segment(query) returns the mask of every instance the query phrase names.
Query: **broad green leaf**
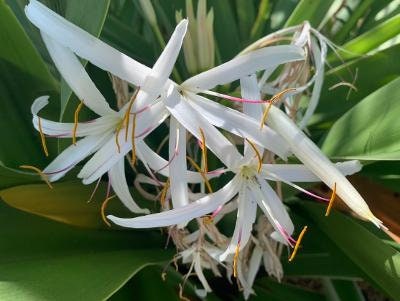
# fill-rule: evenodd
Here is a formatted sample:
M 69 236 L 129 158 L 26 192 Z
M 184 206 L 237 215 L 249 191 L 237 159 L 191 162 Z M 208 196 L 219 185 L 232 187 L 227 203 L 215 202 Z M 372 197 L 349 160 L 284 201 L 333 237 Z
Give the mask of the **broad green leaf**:
M 173 253 L 164 249 L 162 240 L 159 232 L 117 231 L 84 230 L 53 222 L 10 208 L 4 204 L 0 204 L 0 218 L 5 226 L 0 228 L 0 268 L 3 274 L 0 284 L 0 299 L 6 301 L 30 300 L 34 301 L 59 300 L 86 300 L 91 301 L 104 300 L 113 294 L 133 276 L 145 266 L 169 260 Z
M 249 38 L 251 29 L 253 24 L 255 20 L 255 13 L 254 4 L 250 1 L 246 1 L 236 0 L 236 10 L 238 18 L 238 23 L 240 35 L 242 42 L 246 42 Z
M 340 158 L 355 158 L 367 160 L 400 160 L 400 126 L 398 121 L 400 114 L 400 77 L 383 87 L 368 96 L 340 118 L 332 127 L 327 136 L 322 146 L 322 150 L 331 157 Z
M 62 1 L 63 5 L 65 8 L 63 14 L 65 18 L 81 28 L 95 36 L 99 36 L 105 20 L 109 5 L 110 0 L 70 0 L 66 1 Z M 60 120 L 63 119 L 63 115 L 66 107 L 70 98 L 72 91 L 65 81 L 62 79 L 61 86 L 61 107 Z M 86 65 L 86 62 L 83 63 Z
M 84 185 L 77 180 L 52 184 L 53 189 L 51 189 L 45 184 L 37 184 L 16 186 L 11 188 L 0 191 L 0 197 L 9 205 L 18 209 L 64 223 L 87 228 L 108 228 L 101 217 L 101 205 L 106 197 L 106 183 L 101 183 L 95 192 L 95 185 Z M 117 198 L 110 200 L 106 208 L 106 214 L 114 214 L 118 216 L 133 216 L 122 204 Z M 90 197 L 94 191 L 93 199 Z
M 318 293 L 289 284 L 278 283 L 268 278 L 263 278 L 256 281 L 254 288 L 256 295 L 251 297 L 249 300 L 252 301 L 264 300 L 275 301 L 284 301 L 288 300 L 305 301 L 324 301 L 327 299 L 320 293 Z
M 285 27 L 297 25 L 305 21 L 309 21 L 313 27 L 318 28 L 318 27 L 325 17 L 326 14 L 329 10 L 334 0 L 317 1 L 313 0 L 301 0 L 297 5 L 287 21 L 286 20 Z
M 270 19 L 270 25 L 271 31 L 274 30 L 278 30 L 283 27 L 285 23 L 293 12 L 299 2 L 299 0 L 276 0 L 278 1 L 274 1 L 272 8 Z
M 1 0 L 0 3 L 0 73 L 0 101 L 2 105 L 0 113 L 0 137 L 1 141 L 0 156 L 0 160 L 4 165 L 15 168 L 21 164 L 42 164 L 44 156 L 40 147 L 40 142 L 39 135 L 34 131 L 31 120 L 30 106 L 35 98 L 44 94 L 53 94 L 57 88 L 57 84 L 49 72 L 45 64 L 34 47 L 9 7 Z
M 391 81 L 400 75 L 400 60 L 397 58 L 400 51 L 400 45 L 397 45 L 371 55 L 342 65 L 327 72 L 324 81 L 324 83 L 319 103 L 310 124 L 315 125 L 317 124 L 324 128 L 328 127 L 361 100 L 373 92 Z M 353 83 L 357 90 L 355 91 L 345 85 L 330 89 L 343 81 Z M 373 70 L 373 76 L 370 75 Z
M 333 211 L 328 217 L 324 217 L 325 207 L 317 204 L 308 204 L 302 203 L 297 206 L 304 212 L 304 217 L 310 219 L 365 273 L 370 281 L 395 300 L 400 296 L 400 252 L 384 243 L 384 242 L 353 219 L 340 213 Z
M 214 18 L 214 31 L 216 43 L 218 47 L 219 52 L 222 62 L 224 62 L 232 58 L 238 54 L 241 46 L 239 36 L 239 31 L 237 27 L 237 22 L 235 18 L 233 13 L 232 6 L 228 0 L 209 0 L 208 3 L 209 7 L 213 7 L 215 16 L 221 16 Z
M 267 23 L 268 18 L 269 19 L 271 12 L 271 8 L 272 4 L 271 4 L 270 0 L 261 0 L 257 8 L 257 15 L 255 20 L 252 26 L 250 34 L 251 34 L 251 40 L 255 40 L 261 37 L 263 32 L 266 27 Z
M 379 1 L 375 1 L 370 5 L 369 9 L 368 14 L 363 21 L 363 23 L 360 28 L 359 32 L 362 33 L 374 27 L 380 23 L 394 16 L 394 15 L 399 12 L 396 9 L 390 13 L 386 13 L 389 7 L 396 5 L 396 1 L 390 0 L 383 0 Z M 378 13 L 383 13 L 384 12 L 384 16 L 380 17 L 380 15 L 378 18 Z
M 343 45 L 339 51 L 341 58 L 345 60 L 356 58 L 373 50 L 380 46 L 384 42 L 394 37 L 400 33 L 400 13 L 373 28 Z M 337 56 L 333 54 L 329 56 L 329 61 L 331 64 L 339 62 Z
M 0 190 L 10 187 L 18 185 L 33 183 L 42 181 L 38 175 L 26 172 L 22 171 L 24 170 L 13 169 L 6 166 L 0 161 Z

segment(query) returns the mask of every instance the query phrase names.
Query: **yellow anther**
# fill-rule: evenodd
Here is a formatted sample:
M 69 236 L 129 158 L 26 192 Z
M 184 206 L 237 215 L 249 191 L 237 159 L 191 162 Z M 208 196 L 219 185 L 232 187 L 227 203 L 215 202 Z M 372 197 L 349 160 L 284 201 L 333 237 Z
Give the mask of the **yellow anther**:
M 246 138 L 246 140 L 252 148 L 254 151 L 258 160 L 258 163 L 257 172 L 260 173 L 262 166 L 262 160 L 261 155 L 257 149 L 257 148 L 253 142 Z
M 294 249 L 289 259 L 289 262 L 291 262 L 295 257 L 297 253 L 298 249 L 300 246 L 300 244 L 307 229 L 307 225 L 306 227 L 305 225 L 299 236 L 294 247 Z
M 132 155 L 131 162 L 133 166 L 136 162 L 136 150 L 135 139 L 136 123 L 136 119 L 137 115 L 136 112 L 133 116 L 132 129 L 131 140 L 132 138 Z
M 116 128 L 115 137 L 115 141 L 117 148 L 119 154 L 120 152 L 120 147 L 119 138 L 119 134 L 122 128 L 124 123 L 124 119 L 122 119 L 119 123 Z
M 212 224 L 213 220 L 213 217 L 209 215 L 206 215 L 202 217 L 203 222 L 205 225 L 209 225 Z
M 109 201 L 115 197 L 115 195 L 114 195 L 110 197 L 107 197 L 103 202 L 101 206 L 101 217 L 104 223 L 109 227 L 111 227 L 111 225 L 107 219 L 105 215 L 105 211 L 107 204 L 108 206 Z
M 334 185 L 331 197 L 329 201 L 328 207 L 327 207 L 326 211 L 325 216 L 329 216 L 331 210 L 336 197 L 336 183 L 334 183 Z
M 233 275 L 236 279 L 238 274 L 237 272 L 237 268 L 239 257 L 240 247 L 240 243 L 238 243 L 235 249 L 235 252 L 233 260 Z
M 206 173 L 208 172 L 208 164 L 207 153 L 206 140 L 204 132 L 202 128 L 200 128 L 201 140 L 202 157 L 203 169 L 204 167 L 203 172 Z
M 39 174 L 42 180 L 48 185 L 50 189 L 53 189 L 53 187 L 48 179 L 47 175 L 44 173 L 38 168 L 33 166 L 27 165 L 21 165 L 20 168 L 25 169 L 29 169 L 34 171 Z
M 82 100 L 81 99 L 79 106 L 78 104 L 77 108 L 74 113 L 74 124 L 72 136 L 72 142 L 75 146 L 76 144 L 76 136 L 78 125 L 79 112 L 80 112 L 84 104 Z
M 207 179 L 206 175 L 200 167 L 191 157 L 187 156 L 187 158 L 191 164 L 201 175 L 210 194 L 211 193 L 213 192 L 210 184 L 208 179 Z
M 161 192 L 160 201 L 162 207 L 164 207 L 164 206 L 166 199 L 167 193 L 170 186 L 170 179 L 168 178 Z
M 43 131 L 41 123 L 41 119 L 42 118 L 38 117 L 38 124 L 39 130 L 41 141 L 42 147 L 46 157 L 49 155 L 46 143 L 45 136 L 43 132 Z
M 296 90 L 295 88 L 290 88 L 286 89 L 273 96 L 270 100 L 263 114 L 260 126 L 262 129 L 268 117 L 268 114 L 273 104 L 283 97 L 282 96 L 288 92 Z
M 132 107 L 135 101 L 137 96 L 140 89 L 139 87 L 132 96 L 129 103 L 127 110 L 124 117 L 126 129 L 125 136 L 125 141 L 129 140 L 128 139 L 128 130 L 130 118 L 130 115 Z M 136 114 L 135 115 L 136 117 Z

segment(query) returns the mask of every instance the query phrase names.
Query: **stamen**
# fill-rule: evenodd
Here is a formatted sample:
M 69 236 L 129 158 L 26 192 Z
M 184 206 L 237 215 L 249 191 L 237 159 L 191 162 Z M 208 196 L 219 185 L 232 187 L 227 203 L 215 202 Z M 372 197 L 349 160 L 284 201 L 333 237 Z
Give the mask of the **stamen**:
M 290 262 L 295 258 L 295 254 L 296 255 L 301 242 L 304 235 L 307 229 L 307 225 L 306 227 L 305 225 L 299 236 L 294 247 L 294 249 L 289 259 L 289 263 Z
M 239 257 L 240 246 L 240 242 L 236 245 L 235 252 L 233 262 L 233 275 L 236 279 L 237 277 L 237 264 Z
M 204 223 L 206 224 L 210 224 L 212 223 L 214 219 L 223 208 L 223 205 L 221 205 L 214 211 L 213 211 L 211 215 L 205 215 L 203 218 Z
M 104 223 L 109 227 L 111 227 L 111 225 L 109 221 L 107 219 L 105 215 L 105 211 L 106 207 L 107 206 L 109 201 L 115 197 L 117 195 L 112 195 L 114 196 L 108 197 L 107 197 L 103 202 L 101 206 L 101 216 Z
M 92 201 L 92 200 L 99 186 L 101 179 L 101 177 L 99 177 L 99 178 L 91 195 L 88 201 L 86 202 L 89 203 Z
M 258 163 L 257 172 L 260 173 L 262 166 L 262 160 L 261 155 L 257 149 L 257 148 L 253 142 L 246 138 L 245 138 L 246 140 L 252 148 L 254 151 L 258 160 Z
M 329 216 L 330 212 L 336 197 L 336 183 L 334 183 L 334 185 L 331 197 L 329 201 L 329 202 L 325 215 L 326 217 Z
M 270 101 L 268 100 L 255 100 L 245 99 L 228 95 L 212 91 L 206 90 L 204 91 L 200 91 L 200 93 L 201 93 L 218 97 L 235 102 L 246 103 L 258 104 L 263 103 L 267 103 Z
M 162 207 L 164 207 L 164 206 L 166 199 L 167 193 L 170 186 L 170 179 L 168 178 L 161 192 L 160 201 Z
M 137 158 L 136 155 L 135 135 L 136 125 L 136 120 L 137 114 L 135 114 L 133 115 L 132 132 L 131 136 L 132 144 L 132 156 L 131 161 L 132 165 L 135 165 L 136 163 Z
M 125 135 L 125 139 L 126 143 L 128 139 L 128 130 L 130 118 L 130 113 L 133 105 L 135 101 L 137 96 L 140 89 L 139 87 L 132 96 L 129 103 L 127 110 L 124 117 L 126 128 Z M 134 114 L 134 119 L 136 116 L 136 114 Z
M 270 111 L 272 105 L 282 98 L 282 96 L 288 92 L 296 90 L 295 88 L 289 88 L 287 89 L 286 89 L 273 96 L 269 101 L 268 105 L 263 114 L 262 120 L 261 121 L 260 128 L 262 129 L 267 119 L 269 111 Z
M 48 157 L 49 154 L 48 151 L 45 138 L 45 135 L 44 135 L 41 123 L 41 119 L 42 118 L 38 117 L 38 124 L 39 130 L 41 141 L 42 147 L 46 157 Z
M 47 184 L 50 189 L 53 189 L 53 187 L 48 179 L 47 175 L 44 173 L 38 168 L 33 166 L 27 165 L 21 165 L 20 168 L 25 169 L 29 169 L 34 171 L 39 174 L 42 180 Z
M 122 119 L 117 126 L 115 134 L 115 140 L 117 147 L 118 153 L 120 153 L 120 152 L 119 135 L 120 131 L 122 128 L 124 121 L 124 119 Z
M 203 167 L 203 172 L 206 173 L 208 172 L 208 166 L 207 151 L 206 140 L 204 132 L 202 128 L 200 128 L 201 140 L 202 159 Z
M 78 121 L 79 113 L 82 108 L 84 104 L 82 100 L 81 99 L 79 106 L 78 104 L 77 108 L 74 113 L 74 124 L 72 136 L 72 141 L 73 145 L 76 145 L 76 134 L 78 126 Z
M 210 194 L 211 193 L 213 192 L 210 184 L 209 181 L 206 176 L 202 169 L 200 167 L 191 157 L 187 156 L 187 158 L 191 164 L 201 175 Z

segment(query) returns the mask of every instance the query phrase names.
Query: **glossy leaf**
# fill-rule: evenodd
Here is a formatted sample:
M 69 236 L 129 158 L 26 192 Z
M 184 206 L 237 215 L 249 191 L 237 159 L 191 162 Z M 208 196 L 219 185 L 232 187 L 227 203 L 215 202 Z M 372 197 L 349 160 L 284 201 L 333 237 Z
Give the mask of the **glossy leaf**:
M 301 0 L 297 5 L 287 21 L 286 20 L 285 27 L 297 25 L 307 20 L 313 27 L 317 28 L 321 23 L 325 17 L 326 14 L 330 8 L 334 0 L 317 1 L 311 0 Z
M 373 92 L 391 81 L 400 75 L 400 60 L 397 58 L 400 50 L 400 45 L 397 45 L 371 55 L 351 62 L 330 70 L 326 73 L 319 103 L 315 113 L 310 122 L 312 126 L 318 125 L 322 128 L 329 126 L 351 108 L 364 98 Z M 357 88 L 357 92 L 345 85 L 334 87 L 343 81 L 351 83 Z M 372 70 L 374 75 L 371 75 Z
M 384 243 L 376 236 L 370 232 L 360 224 L 351 218 L 334 211 L 328 217 L 324 217 L 325 207 L 317 204 L 309 204 L 301 203 L 298 207 L 304 212 L 304 216 L 310 219 L 361 269 L 368 277 L 371 282 L 377 286 L 389 296 L 396 300 L 400 294 L 400 285 L 399 287 L 400 276 L 399 272 L 400 266 L 400 252 Z
M 126 232 L 85 230 L 75 228 L 50 221 L 24 213 L 0 204 L 0 214 L 2 222 L 6 225 L 13 225 L 0 228 L 0 267 L 3 273 L 0 283 L 0 299 L 5 301 L 26 300 L 103 300 L 110 296 L 140 270 L 147 265 L 161 262 L 170 258 L 172 254 L 168 251 L 162 248 L 164 243 L 158 232 L 148 232 L 144 233 L 128 231 Z
M 339 158 L 355 158 L 367 160 L 400 160 L 400 127 L 398 121 L 400 113 L 400 77 L 368 96 L 344 115 L 333 125 L 326 138 L 322 147 L 323 151 L 332 157 Z

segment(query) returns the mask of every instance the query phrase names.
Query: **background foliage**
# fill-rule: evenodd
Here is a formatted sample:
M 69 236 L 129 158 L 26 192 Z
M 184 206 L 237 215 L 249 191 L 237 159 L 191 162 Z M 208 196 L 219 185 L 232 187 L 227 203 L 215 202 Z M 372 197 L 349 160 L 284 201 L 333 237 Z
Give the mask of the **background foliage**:
M 97 192 L 98 196 L 90 203 L 86 203 L 93 188 L 84 186 L 68 176 L 51 191 L 37 176 L 17 169 L 22 163 L 43 167 L 64 148 L 57 140 L 50 144 L 50 158 L 45 158 L 41 151 L 39 137 L 31 125 L 30 104 L 39 95 L 51 95 L 51 104 L 45 113 L 53 119 L 70 120 L 77 101 L 64 81 L 60 78 L 51 62 L 38 32 L 24 16 L 25 0 L 0 0 L 0 163 L 0 196 L 3 201 L 0 205 L 0 300 L 133 300 L 178 300 L 178 284 L 183 280 L 180 271 L 167 267 L 167 281 L 161 280 L 161 272 L 175 252 L 170 248 L 164 248 L 166 238 L 157 231 L 125 231 L 105 228 L 100 219 L 99 208 L 104 187 Z M 332 159 L 361 159 L 366 166 L 361 175 L 382 186 L 383 192 L 370 201 L 393 230 L 399 229 L 399 195 L 393 192 L 400 192 L 400 67 L 398 38 L 400 31 L 400 1 L 345 0 L 208 0 L 208 7 L 213 7 L 215 16 L 214 25 L 218 64 L 231 58 L 252 42 L 272 31 L 307 20 L 340 47 L 338 51 L 342 60 L 331 54 L 318 110 L 309 125 L 309 134 Z M 355 281 L 363 278 L 385 295 L 395 300 L 400 300 L 400 246 L 386 235 L 343 213 L 336 212 L 328 219 L 322 217 L 320 206 L 294 195 L 288 203 L 297 223 L 308 224 L 311 230 L 305 239 L 303 248 L 293 263 L 284 263 L 286 276 L 315 278 L 323 287 L 318 293 L 289 283 L 277 283 L 261 274 L 256 283 L 254 300 L 364 300 Z M 138 0 L 46 0 L 47 5 L 74 23 L 139 61 L 150 66 L 162 49 L 153 27 L 145 19 Z M 175 10 L 184 10 L 185 0 L 164 1 L 152 0 L 161 33 L 166 39 L 175 27 Z M 207 300 L 241 300 L 241 294 L 218 278 L 213 282 L 215 293 L 208 296 Z M 87 70 L 111 103 L 115 102 L 107 74 L 91 65 L 87 65 Z M 176 67 L 184 78 L 188 76 L 181 56 Z M 194 283 L 187 283 L 186 295 L 195 299 L 193 292 Z M 342 80 L 351 83 L 357 90 L 344 85 L 331 89 Z M 124 214 L 115 201 L 110 210 Z

